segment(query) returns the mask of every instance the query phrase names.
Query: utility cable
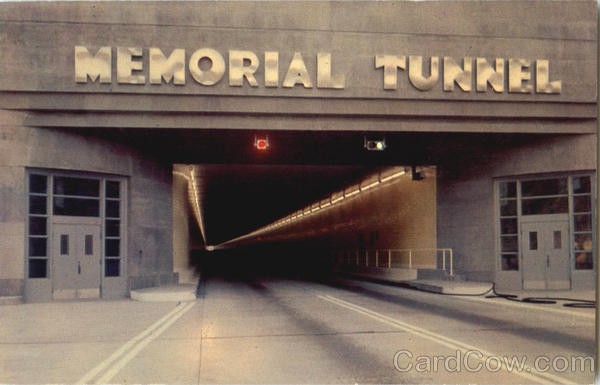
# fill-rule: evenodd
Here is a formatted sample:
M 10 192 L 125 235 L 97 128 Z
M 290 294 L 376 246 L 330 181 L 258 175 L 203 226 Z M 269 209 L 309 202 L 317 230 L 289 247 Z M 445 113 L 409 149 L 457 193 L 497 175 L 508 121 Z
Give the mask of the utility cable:
M 491 281 L 490 288 L 480 293 L 446 293 L 417 287 L 413 286 L 406 282 L 391 282 L 380 279 L 361 277 L 364 280 L 391 285 L 429 293 L 449 296 L 478 297 L 485 296 L 485 298 L 502 298 L 510 301 L 535 304 L 555 304 L 564 301 L 563 305 L 561 306 L 575 308 L 596 308 L 596 301 L 592 300 L 563 297 L 529 297 L 519 298 L 519 295 L 513 294 L 499 293 L 496 289 L 496 283 Z M 492 292 L 494 294 L 487 295 Z

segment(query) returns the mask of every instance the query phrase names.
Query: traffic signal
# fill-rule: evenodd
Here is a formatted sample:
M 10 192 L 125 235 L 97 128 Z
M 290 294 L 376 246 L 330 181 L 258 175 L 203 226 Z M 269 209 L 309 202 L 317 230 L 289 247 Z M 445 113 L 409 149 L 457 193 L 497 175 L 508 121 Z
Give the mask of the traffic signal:
M 385 138 L 377 138 L 379 139 L 367 138 L 365 135 L 364 140 L 364 147 L 369 151 L 383 151 L 386 147 L 386 145 Z
M 262 151 L 266 151 L 269 147 L 270 145 L 268 136 L 264 135 L 266 136 L 255 136 L 254 145 L 254 147 L 258 150 Z

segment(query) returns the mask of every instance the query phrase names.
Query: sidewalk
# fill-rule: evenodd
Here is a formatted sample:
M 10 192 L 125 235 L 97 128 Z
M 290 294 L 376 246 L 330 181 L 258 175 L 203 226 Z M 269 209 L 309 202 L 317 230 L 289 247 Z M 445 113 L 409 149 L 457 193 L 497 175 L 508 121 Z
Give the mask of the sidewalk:
M 179 284 L 177 285 L 173 285 L 154 287 L 136 290 L 131 290 L 130 295 L 131 299 L 144 302 L 187 302 L 196 300 L 196 296 L 197 284 Z
M 438 280 L 421 280 L 405 281 L 406 284 L 417 289 L 438 293 L 449 294 L 482 295 L 491 295 L 492 283 L 488 282 L 458 281 Z M 596 300 L 596 290 L 524 290 L 496 289 L 496 293 L 506 295 L 516 295 L 519 299 L 532 297 L 539 298 L 567 298 L 594 301 Z

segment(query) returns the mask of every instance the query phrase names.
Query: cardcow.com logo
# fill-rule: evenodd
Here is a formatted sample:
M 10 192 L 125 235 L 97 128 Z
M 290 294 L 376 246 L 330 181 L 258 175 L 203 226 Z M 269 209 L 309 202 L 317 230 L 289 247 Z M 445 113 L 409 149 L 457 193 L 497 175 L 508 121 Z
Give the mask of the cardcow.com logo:
M 483 371 L 496 372 L 504 369 L 509 372 L 536 372 L 540 373 L 553 372 L 559 373 L 574 372 L 584 372 L 593 373 L 595 369 L 594 357 L 584 355 L 576 356 L 566 356 L 558 355 L 553 357 L 545 356 L 536 356 L 532 361 L 526 356 L 497 356 L 485 354 L 476 350 L 463 351 L 458 350 L 452 355 L 416 355 L 408 350 L 398 350 L 394 356 L 394 366 L 397 371 L 402 372 L 415 371 L 421 373 L 435 373 L 443 371 L 450 373 L 469 372 L 475 373 Z

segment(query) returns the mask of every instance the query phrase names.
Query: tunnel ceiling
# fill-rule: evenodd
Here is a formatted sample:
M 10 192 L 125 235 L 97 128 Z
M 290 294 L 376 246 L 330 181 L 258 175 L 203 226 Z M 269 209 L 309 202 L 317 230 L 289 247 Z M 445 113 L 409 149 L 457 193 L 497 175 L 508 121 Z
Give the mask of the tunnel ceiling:
M 122 143 L 136 148 L 141 152 L 156 157 L 167 164 L 195 165 L 200 202 L 203 209 L 208 244 L 217 244 L 261 227 L 328 195 L 392 165 L 443 165 L 448 168 L 459 167 L 461 163 L 476 161 L 492 148 L 509 147 L 521 143 L 544 139 L 543 135 L 455 133 L 368 133 L 367 138 L 378 139 L 385 138 L 387 148 L 383 151 L 366 151 L 363 145 L 365 134 L 358 132 L 296 132 L 284 131 L 258 132 L 225 130 L 111 129 L 96 128 L 78 132 L 88 135 Z M 267 152 L 258 152 L 254 146 L 254 139 L 268 135 L 270 146 Z

